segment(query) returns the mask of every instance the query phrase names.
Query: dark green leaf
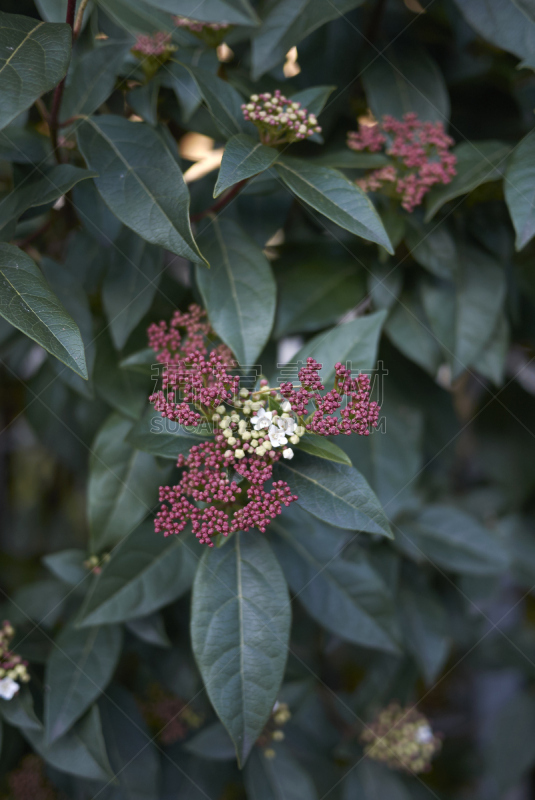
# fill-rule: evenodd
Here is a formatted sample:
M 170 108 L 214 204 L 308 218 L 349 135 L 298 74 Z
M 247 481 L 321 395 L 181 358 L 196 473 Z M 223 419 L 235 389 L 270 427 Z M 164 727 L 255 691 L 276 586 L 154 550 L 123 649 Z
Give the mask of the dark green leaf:
M 172 602 L 187 591 L 192 583 L 199 546 L 196 540 L 184 534 L 166 538 L 161 534 L 154 534 L 153 522 L 147 522 L 132 533 L 114 550 L 110 560 L 104 565 L 91 590 L 81 611 L 81 626 L 87 626 L 119 622 L 145 616 Z
M 72 31 L 69 25 L 46 23 L 27 17 L 0 12 L 0 82 L 2 89 L 0 100 L 0 128 L 3 128 L 23 111 L 31 106 L 39 96 L 55 87 L 66 73 L 70 58 Z
M 244 770 L 244 781 L 248 800 L 312 800 L 316 800 L 318 794 L 311 778 L 306 771 L 284 746 L 280 745 L 274 748 L 276 754 L 274 758 L 267 758 L 260 747 L 254 748 Z
M 127 442 L 137 449 L 153 455 L 176 460 L 179 454 L 187 455 L 192 445 L 198 444 L 204 440 L 203 429 L 193 428 L 187 431 L 178 423 L 162 417 L 160 413 L 155 411 L 150 407 L 139 421 L 133 427 L 126 438 Z M 205 431 L 206 436 L 210 431 Z
M 302 453 L 296 453 L 291 462 L 278 462 L 274 470 L 278 479 L 286 480 L 299 499 L 298 504 L 318 518 L 336 527 L 383 535 L 392 538 L 390 526 L 377 498 L 364 478 L 355 468 Z
M 423 50 L 406 46 L 402 48 L 389 48 L 388 55 L 374 58 L 361 75 L 370 108 L 377 119 L 381 119 L 384 115 L 390 115 L 401 120 L 405 113 L 414 112 L 422 120 L 447 123 L 450 111 L 449 97 L 444 79 L 435 61 Z
M 64 629 L 55 641 L 46 665 L 45 726 L 47 739 L 49 744 L 64 735 L 87 710 L 105 689 L 112 677 L 119 658 L 122 640 L 120 626 L 107 625 L 81 630 L 68 627 Z
M 514 150 L 507 167 L 504 182 L 505 198 L 516 232 L 516 249 L 520 250 L 535 236 L 535 138 L 534 131 L 531 131 L 518 145 Z
M 9 322 L 43 347 L 83 378 L 87 379 L 88 375 L 85 361 L 84 348 L 78 327 L 49 288 L 41 272 L 33 261 L 20 249 L 12 245 L 0 243 L 0 274 L 3 284 L 0 288 L 0 314 Z
M 290 604 L 286 584 L 279 566 L 265 539 L 254 532 L 250 534 L 238 532 L 221 548 L 205 551 L 195 578 L 192 601 L 191 634 L 193 650 L 211 702 L 234 742 L 239 762 L 244 763 L 271 713 L 283 675 L 290 627 Z
M 35 714 L 32 695 L 28 688 L 22 687 L 16 695 L 10 700 L 0 699 L 0 713 L 3 719 L 13 727 L 32 730 L 38 732 L 42 731 L 42 724 Z
M 167 648 L 172 646 L 166 632 L 164 620 L 161 614 L 155 612 L 151 614 L 126 621 L 126 626 L 129 631 L 142 641 L 153 646 Z
M 437 566 L 460 574 L 479 575 L 490 575 L 502 572 L 508 565 L 508 556 L 506 550 L 498 537 L 480 524 L 476 519 L 453 507 L 436 505 L 429 505 L 413 518 L 400 522 L 395 531 L 396 544 L 419 563 L 429 561 Z
M 23 181 L 9 195 L 0 205 L 0 229 L 8 224 L 11 220 L 18 219 L 23 212 L 30 208 L 45 205 L 56 200 L 67 192 L 79 181 L 95 177 L 97 173 L 69 165 L 63 164 L 47 169 L 40 169 L 35 180 Z
M 287 52 L 319 27 L 332 19 L 336 19 L 361 4 L 363 0 L 331 0 L 327 3 L 322 0 L 277 0 L 270 5 L 261 27 L 253 40 L 252 54 L 253 70 L 253 80 L 257 79 L 283 61 Z
M 424 677 L 427 686 L 434 684 L 442 669 L 448 656 L 450 645 L 448 633 L 448 619 L 446 610 L 441 602 L 441 598 L 428 587 L 424 585 L 412 584 L 407 582 L 403 587 L 397 598 L 403 632 L 408 649 L 415 659 Z
M 380 311 L 337 326 L 325 333 L 318 334 L 303 346 L 293 358 L 292 364 L 303 366 L 306 362 L 307 357 L 312 357 L 323 366 L 321 374 L 323 384 L 330 390 L 335 375 L 333 366 L 338 362 L 349 365 L 353 371 L 368 371 L 374 368 L 377 356 L 377 348 L 382 327 L 386 317 L 386 312 Z
M 362 549 L 354 549 L 348 553 L 343 553 L 348 537 L 309 518 L 305 513 L 286 512 L 280 522 L 274 522 L 272 526 L 277 535 L 274 544 L 275 553 L 280 562 L 292 591 L 309 614 L 328 630 L 344 639 L 363 646 L 395 653 L 399 650 L 394 639 L 394 605 L 388 589 L 368 561 Z
M 336 86 L 315 86 L 297 92 L 291 95 L 292 102 L 299 102 L 303 108 L 306 108 L 309 114 L 319 115 L 325 106 L 331 94 L 336 90 Z
M 335 444 L 326 438 L 309 432 L 300 441 L 298 448 L 308 454 L 331 461 L 347 465 L 352 466 L 350 459 L 344 451 Z
M 369 198 L 364 192 L 341 173 L 328 167 L 318 167 L 306 161 L 282 156 L 275 167 L 282 179 L 297 197 L 341 227 L 364 239 L 372 241 L 383 246 L 390 253 L 394 252 L 382 222 Z
M 104 305 L 111 333 L 115 345 L 119 350 L 124 346 L 130 334 L 150 308 L 163 270 L 162 250 L 128 231 L 124 231 L 116 241 L 116 246 L 110 251 L 110 258 L 102 289 Z
M 431 329 L 418 296 L 413 293 L 406 292 L 402 294 L 393 309 L 385 325 L 385 331 L 392 342 L 402 353 L 432 375 L 435 376 L 443 358 L 440 345 Z
M 524 13 L 528 0 L 470 0 L 466 2 L 462 0 L 454 0 L 470 25 L 485 39 L 500 48 L 512 53 L 525 61 L 525 65 L 533 67 L 535 63 L 534 55 L 535 49 L 535 25 L 532 17 Z
M 236 753 L 234 745 L 224 726 L 219 721 L 204 728 L 185 744 L 185 749 L 194 754 L 202 758 L 206 758 L 219 761 L 234 760 Z
M 463 142 L 455 147 L 453 151 L 457 158 L 456 175 L 449 184 L 432 189 L 427 197 L 426 206 L 426 221 L 430 220 L 444 204 L 455 198 L 469 193 L 483 184 L 501 179 L 505 173 L 507 160 L 511 148 L 502 142 L 494 141 L 484 141 L 480 142 Z
M 82 582 L 89 575 L 83 564 L 86 557 L 85 551 L 78 549 L 68 549 L 62 551 L 44 556 L 42 560 L 46 567 L 58 578 L 69 585 L 76 586 Z
M 342 800 L 392 800 L 412 800 L 412 796 L 405 787 L 401 778 L 397 776 L 393 770 L 389 769 L 386 765 L 374 762 L 370 759 L 360 759 L 347 773 L 344 779 L 342 795 Z
M 413 257 L 417 262 L 437 277 L 447 279 L 452 279 L 456 272 L 458 255 L 454 238 L 447 228 L 445 223 L 437 224 L 433 223 L 424 227 L 412 214 L 407 221 L 405 239 Z
M 279 155 L 278 150 L 263 145 L 246 134 L 237 134 L 228 141 L 225 148 L 218 178 L 214 191 L 214 197 L 219 196 L 223 191 L 239 181 L 245 180 L 271 167 Z
M 69 73 L 69 77 L 61 105 L 61 120 L 67 120 L 77 115 L 90 115 L 100 107 L 108 98 L 114 89 L 116 78 L 129 48 L 124 43 L 109 41 L 87 52 L 75 61 L 74 68 Z
M 100 430 L 92 446 L 88 490 L 88 514 L 92 551 L 99 551 L 118 543 L 138 525 L 158 502 L 158 486 L 165 481 L 165 472 L 159 469 L 153 457 L 146 453 L 135 450 L 125 439 L 133 423 L 113 413 Z
M 493 720 L 492 730 L 484 754 L 487 775 L 491 780 L 491 785 L 496 792 L 495 797 L 503 797 L 520 782 L 521 778 L 531 770 L 535 760 L 535 701 L 532 695 L 522 691 L 506 701 L 499 710 L 497 719 Z
M 211 265 L 210 272 L 200 267 L 196 273 L 196 279 L 213 328 L 224 343 L 228 345 L 241 365 L 255 365 L 270 335 L 275 313 L 276 297 L 276 288 L 270 264 L 260 247 L 233 221 L 213 217 L 199 237 Z
M 177 4 L 177 0 L 144 0 L 150 5 L 167 12 L 174 14 L 179 14 L 192 19 L 209 22 L 224 22 L 236 25 L 244 25 L 248 26 L 258 24 L 258 18 L 254 10 L 247 0 L 180 0 Z
M 100 174 L 95 183 L 104 200 L 120 220 L 148 242 L 159 245 L 196 263 L 205 263 L 194 241 L 189 221 L 189 194 L 175 156 L 168 149 L 165 141 L 155 130 L 145 123 L 131 122 L 118 116 L 109 115 L 86 119 L 77 129 L 79 146 L 88 165 Z
M 208 70 L 194 67 L 184 63 L 183 65 L 191 74 L 203 98 L 207 105 L 212 118 L 216 126 L 225 139 L 250 129 L 253 126 L 244 119 L 241 107 L 243 100 L 241 96 L 230 84 Z

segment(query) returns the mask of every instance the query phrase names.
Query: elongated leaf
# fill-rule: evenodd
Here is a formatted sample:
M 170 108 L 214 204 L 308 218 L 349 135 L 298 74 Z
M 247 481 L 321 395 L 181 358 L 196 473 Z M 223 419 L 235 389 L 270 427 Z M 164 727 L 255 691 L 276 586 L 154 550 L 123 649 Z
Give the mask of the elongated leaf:
M 303 453 L 296 453 L 291 462 L 278 462 L 273 470 L 277 477 L 288 482 L 292 491 L 299 497 L 298 504 L 318 518 L 336 527 L 347 529 L 379 534 L 392 538 L 390 526 L 377 498 L 365 479 L 355 468 L 340 464 Z
M 282 156 L 275 166 L 276 170 L 289 188 L 304 202 L 343 228 L 364 239 L 372 241 L 383 246 L 389 253 L 393 253 L 392 246 L 382 222 L 369 198 L 363 191 L 338 171 L 327 167 L 316 167 L 309 162 Z
M 460 574 L 479 575 L 497 574 L 507 567 L 508 561 L 507 552 L 497 536 L 484 527 L 476 520 L 458 509 L 449 506 L 429 505 L 422 512 L 412 519 L 401 522 L 395 530 L 396 541 L 402 550 L 421 563 L 427 560 L 443 568 Z
M 69 71 L 69 77 L 61 105 L 61 120 L 67 120 L 77 115 L 89 115 L 98 109 L 108 98 L 114 88 L 117 75 L 128 51 L 128 46 L 121 42 L 114 42 L 110 41 L 87 52 L 75 62 L 73 71 Z
M 240 765 L 244 763 L 267 720 L 275 702 L 284 671 L 290 626 L 290 605 L 286 584 L 279 566 L 265 539 L 257 535 L 238 532 L 221 548 L 205 551 L 195 578 L 192 601 L 191 634 L 193 651 L 212 704 L 233 740 Z
M 432 219 L 440 208 L 449 201 L 472 191 L 483 184 L 501 179 L 505 173 L 510 147 L 501 142 L 495 141 L 484 141 L 482 142 L 464 142 L 456 146 L 453 150 L 457 158 L 456 175 L 449 184 L 432 189 L 427 196 L 426 207 L 426 221 Z
M 0 315 L 13 325 L 39 344 L 84 379 L 88 377 L 83 344 L 78 327 L 52 292 L 35 263 L 20 249 L 12 245 L 0 243 L 0 274 L 2 281 L 0 288 Z
M 406 292 L 402 294 L 393 309 L 385 325 L 385 332 L 396 347 L 406 356 L 428 372 L 431 376 L 435 376 L 443 358 L 440 346 L 443 342 L 438 342 L 425 315 L 421 302 L 415 293 Z
M 151 614 L 133 619 L 126 622 L 126 626 L 129 631 L 142 641 L 154 646 L 165 648 L 171 647 L 171 643 L 166 632 L 164 620 L 161 614 L 156 612 Z
M 208 70 L 199 68 L 183 63 L 183 65 L 192 76 L 201 94 L 207 105 L 213 120 L 216 126 L 224 138 L 229 138 L 252 128 L 252 124 L 245 121 L 241 107 L 244 99 L 230 84 Z
M 77 723 L 67 736 L 61 738 L 51 744 L 47 744 L 44 731 L 38 731 L 28 728 L 23 728 L 22 733 L 32 746 L 50 765 L 63 772 L 91 780 L 107 781 L 114 776 L 109 763 L 104 742 L 99 711 L 96 706 L 92 706 L 90 711 Z
M 235 747 L 226 729 L 219 721 L 204 728 L 184 745 L 188 752 L 206 759 L 207 756 L 211 759 L 219 761 L 235 760 Z
M 467 3 L 462 0 L 454 0 L 469 24 L 485 39 L 500 48 L 512 53 L 524 60 L 524 64 L 533 67 L 535 63 L 534 55 L 535 49 L 535 25 L 533 21 L 533 17 L 526 14 L 527 0 L 471 0 Z
M 259 747 L 254 748 L 244 770 L 244 781 L 248 800 L 279 800 L 283 798 L 287 800 L 316 800 L 318 794 L 310 776 L 299 763 L 281 744 L 275 748 L 275 758 L 267 758 Z
M 505 198 L 516 232 L 516 249 L 520 250 L 535 236 L 535 134 L 532 130 L 518 145 L 515 149 L 508 164 L 504 182 Z
M 72 32 L 70 27 L 64 23 L 58 24 L 40 22 L 32 18 L 0 12 L 0 83 L 2 90 L 0 97 L 0 129 L 4 127 L 23 111 L 31 106 L 40 95 L 54 88 L 65 75 L 69 62 L 71 47 Z
M 53 575 L 71 586 L 76 586 L 82 582 L 88 577 L 88 573 L 86 569 L 83 565 L 86 555 L 84 550 L 74 548 L 65 550 L 45 556 L 42 560 L 46 567 L 51 571 Z
M 370 371 L 375 365 L 377 354 L 377 348 L 382 327 L 386 317 L 386 311 L 380 311 L 372 314 L 335 327 L 326 333 L 319 334 L 306 343 L 293 358 L 290 366 L 294 368 L 296 381 L 298 371 L 306 362 L 306 358 L 310 356 L 324 366 L 321 372 L 322 382 L 329 389 L 334 379 L 334 365 L 338 362 L 345 364 L 354 371 Z
M 225 148 L 218 178 L 214 191 L 214 197 L 218 197 L 223 191 L 239 181 L 245 180 L 271 167 L 279 155 L 278 150 L 263 145 L 246 134 L 237 134 L 228 141 Z
M 498 712 L 498 718 L 494 721 L 485 748 L 484 757 L 488 774 L 497 790 L 496 796 L 505 796 L 509 790 L 518 785 L 521 778 L 529 772 L 535 762 L 535 700 L 527 691 L 522 691 L 512 697 L 507 699 Z
M 79 181 L 95 177 L 97 173 L 69 165 L 65 164 L 46 169 L 40 169 L 36 174 L 36 179 L 24 181 L 9 194 L 0 204 L 0 229 L 8 224 L 11 220 L 18 219 L 23 212 L 30 208 L 44 205 L 53 202 L 72 188 Z
M 168 537 L 154 534 L 153 522 L 147 522 L 132 533 L 114 550 L 111 558 L 104 566 L 89 594 L 80 614 L 82 627 L 125 621 L 147 615 L 174 601 L 188 590 L 192 584 L 199 545 L 196 540 L 185 535 Z
M 168 149 L 164 140 L 155 130 L 145 123 L 135 123 L 114 115 L 108 115 L 88 119 L 77 128 L 79 146 L 88 165 L 100 174 L 95 183 L 104 200 L 120 220 L 147 241 L 161 246 L 196 263 L 205 263 L 193 239 L 189 221 L 189 194 L 175 156 Z
M 0 714 L 5 721 L 14 727 L 32 730 L 36 732 L 42 731 L 43 727 L 40 721 L 35 714 L 32 695 L 28 688 L 22 687 L 11 700 L 0 699 Z
M 342 551 L 347 542 L 347 537 L 311 519 L 303 512 L 292 511 L 271 526 L 277 534 L 273 547 L 291 588 L 309 614 L 328 630 L 345 639 L 360 645 L 390 652 L 399 652 L 394 637 L 394 605 L 388 589 L 360 550 L 346 554 Z
M 347 455 L 340 447 L 324 437 L 316 435 L 308 432 L 301 440 L 298 447 L 302 451 L 314 456 L 350 466 L 352 466 L 350 458 Z
M 260 247 L 233 221 L 214 217 L 199 238 L 212 267 L 209 272 L 203 269 L 197 269 L 197 282 L 212 325 L 217 334 L 230 348 L 241 365 L 254 366 L 270 335 L 275 313 L 276 297 L 276 287 L 269 262 Z
M 158 797 L 160 778 L 160 768 L 157 750 L 135 698 L 122 687 L 114 686 L 99 703 L 104 736 L 111 763 L 120 789 L 120 797 L 130 800 L 147 800 Z
M 322 0 L 278 0 L 271 4 L 261 27 L 253 40 L 252 56 L 253 66 L 253 79 L 256 80 L 281 62 L 290 48 L 298 43 L 323 24 L 344 14 L 361 4 L 363 0 L 336 0 L 326 3 Z
M 180 15 L 197 20 L 209 22 L 224 22 L 236 25 L 257 25 L 259 20 L 254 10 L 247 0 L 178 0 L 144 0 L 150 5 L 167 12 Z
M 66 627 L 57 639 L 48 659 L 46 669 L 47 692 L 45 696 L 45 726 L 47 739 L 50 743 L 63 736 L 94 702 L 110 682 L 120 654 L 122 639 L 120 627 L 111 625 L 81 630 Z
M 445 222 L 439 224 L 435 223 L 425 226 L 412 216 L 408 220 L 405 239 L 413 257 L 416 261 L 437 277 L 445 279 L 452 279 L 456 272 L 458 255 L 454 238 L 448 229 Z
M 416 113 L 421 120 L 446 123 L 449 117 L 450 105 L 446 84 L 435 61 L 429 57 L 425 51 L 413 47 L 409 48 L 389 48 L 388 56 L 373 59 L 363 72 L 362 79 L 370 108 L 377 119 L 381 119 L 383 115 L 390 115 L 401 120 L 403 115 L 410 112 Z
M 93 444 L 90 462 L 90 472 L 88 488 L 88 517 L 93 552 L 118 543 L 138 525 L 158 501 L 158 487 L 164 481 L 165 473 L 159 470 L 153 456 L 137 451 L 124 440 L 131 427 L 131 422 L 113 413 L 100 430 Z
M 150 308 L 163 270 L 162 250 L 127 230 L 116 240 L 116 245 L 110 253 L 110 259 L 103 285 L 103 299 L 112 337 L 116 347 L 120 349 L 124 346 L 130 334 Z
M 127 436 L 126 441 L 138 450 L 157 456 L 176 460 L 179 454 L 186 455 L 194 444 L 198 444 L 204 440 L 203 431 L 206 436 L 210 431 L 199 428 L 186 431 L 180 424 L 163 417 L 151 407 L 147 410 L 143 416 L 132 428 Z
M 302 90 L 291 95 L 292 102 L 300 102 L 302 107 L 306 108 L 309 113 L 319 116 L 331 94 L 336 90 L 336 86 L 329 86 L 325 85 L 312 87 Z
M 441 671 L 448 656 L 450 645 L 447 626 L 448 620 L 446 611 L 440 600 L 439 596 L 424 585 L 412 585 L 407 582 L 398 596 L 398 601 L 403 631 L 407 647 L 417 662 L 428 686 L 433 685 Z

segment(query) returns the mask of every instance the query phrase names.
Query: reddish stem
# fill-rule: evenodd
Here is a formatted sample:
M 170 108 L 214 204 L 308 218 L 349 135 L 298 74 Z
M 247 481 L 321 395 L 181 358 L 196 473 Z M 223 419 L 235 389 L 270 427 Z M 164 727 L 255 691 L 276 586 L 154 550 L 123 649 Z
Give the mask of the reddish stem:
M 58 163 L 61 163 L 61 155 L 58 149 L 58 130 L 59 126 L 58 122 L 62 99 L 65 86 L 65 76 L 55 89 L 49 123 L 50 130 L 53 149 Z M 68 0 L 66 16 L 66 22 L 74 33 L 73 29 L 75 16 L 76 0 Z
M 218 212 L 228 204 L 233 198 L 237 196 L 245 184 L 247 183 L 248 179 L 244 179 L 236 184 L 219 200 L 215 204 L 201 212 L 199 212 L 190 216 L 191 222 L 197 222 L 199 221 L 209 214 Z

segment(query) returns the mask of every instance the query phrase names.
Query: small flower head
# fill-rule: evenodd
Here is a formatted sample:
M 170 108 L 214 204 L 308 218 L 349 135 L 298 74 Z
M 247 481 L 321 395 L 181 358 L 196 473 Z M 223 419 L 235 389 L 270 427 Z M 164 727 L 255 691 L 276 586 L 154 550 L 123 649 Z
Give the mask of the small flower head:
M 242 105 L 242 109 L 244 118 L 254 123 L 259 130 L 261 142 L 266 145 L 278 145 L 284 143 L 289 143 L 308 138 L 315 133 L 320 133 L 321 129 L 314 114 L 309 114 L 307 109 L 302 108 L 299 102 L 293 102 L 281 94 L 280 90 L 276 90 L 273 94 L 265 93 L 251 96 L 248 103 Z
M 370 758 L 384 762 L 391 768 L 406 771 L 415 774 L 430 770 L 431 760 L 441 747 L 441 738 L 434 734 L 426 717 L 413 708 L 403 709 L 396 703 L 392 703 L 379 714 L 375 721 L 368 726 L 361 735 L 361 740 L 365 745 L 365 754 Z
M 269 428 L 272 423 L 272 411 L 267 411 L 262 407 L 258 409 L 258 410 L 255 416 L 251 418 L 251 423 L 256 431 L 259 431 L 266 428 Z
M 152 35 L 139 34 L 134 44 L 131 49 L 132 54 L 140 60 L 142 68 L 149 80 L 156 73 L 160 66 L 171 58 L 172 54 L 177 48 L 171 42 L 171 35 L 165 32 L 157 32 Z
M 401 121 L 385 114 L 382 121 L 372 125 L 360 123 L 358 131 L 348 133 L 347 143 L 349 148 L 356 151 L 377 152 L 384 149 L 387 156 L 391 157 L 391 164 L 368 173 L 365 177 L 358 180 L 357 184 L 365 191 L 382 191 L 391 197 L 400 197 L 402 207 L 409 212 L 422 203 L 423 198 L 433 185 L 449 183 L 456 173 L 455 166 L 457 157 L 449 151 L 454 142 L 445 132 L 441 122 L 420 122 L 415 113 L 406 113 Z
M 282 454 L 284 459 L 286 459 L 291 460 L 294 456 L 294 452 L 291 448 L 287 448 L 283 450 Z
M 226 22 L 204 22 L 192 19 L 182 16 L 174 16 L 173 20 L 176 26 L 187 30 L 210 46 L 217 47 L 224 39 L 233 26 Z
M 20 684 L 8 676 L 4 678 L 0 679 L 0 697 L 6 700 L 10 700 L 17 694 L 20 689 Z
M 5 621 L 0 629 L 0 697 L 6 700 L 10 700 L 17 694 L 20 689 L 20 684 L 28 682 L 30 678 L 27 669 L 27 662 L 23 661 L 20 656 L 13 653 L 10 649 L 11 642 L 14 635 L 14 630 L 9 622 Z

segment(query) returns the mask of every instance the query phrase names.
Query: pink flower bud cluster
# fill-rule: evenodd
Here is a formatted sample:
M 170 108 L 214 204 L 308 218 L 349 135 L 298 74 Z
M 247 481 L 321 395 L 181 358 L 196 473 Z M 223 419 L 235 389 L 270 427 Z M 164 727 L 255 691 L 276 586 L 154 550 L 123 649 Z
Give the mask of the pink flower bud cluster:
M 386 763 L 389 767 L 414 774 L 429 771 L 432 758 L 440 749 L 442 744 L 440 736 L 434 734 L 426 717 L 413 708 L 402 708 L 396 703 L 392 703 L 381 711 L 376 719 L 362 733 L 360 739 L 365 745 L 364 752 L 369 758 Z
M 45 774 L 45 763 L 37 754 L 29 754 L 24 757 L 17 768 L 8 774 L 7 779 L 10 791 L 9 796 L 12 800 L 48 800 L 57 800 L 58 795 Z
M 380 408 L 376 402 L 370 400 L 370 377 L 362 372 L 356 378 L 352 378 L 350 369 L 338 362 L 335 366 L 335 383 L 333 389 L 322 395 L 320 391 L 325 390 L 318 373 L 322 365 L 309 357 L 306 365 L 298 373 L 301 386 L 296 390 L 290 382 L 281 383 L 281 393 L 289 402 L 297 415 L 305 416 L 309 413 L 308 406 L 312 402 L 315 408 L 305 422 L 306 429 L 319 435 L 357 434 L 367 436 L 372 428 L 377 427 Z M 336 415 L 340 409 L 340 416 Z
M 11 642 L 15 633 L 13 628 L 8 621 L 4 621 L 0 629 L 0 680 L 4 679 L 8 679 L 24 683 L 29 681 L 30 677 L 27 670 L 28 662 L 24 661 L 21 657 L 15 654 L 10 650 Z
M 157 685 L 150 686 L 148 699 L 139 702 L 140 709 L 149 727 L 154 730 L 159 741 L 166 746 L 185 739 L 191 730 L 199 729 L 204 719 L 192 709 L 180 698 L 167 692 Z
M 173 21 L 177 27 L 185 28 L 194 33 L 202 33 L 205 31 L 228 31 L 231 27 L 229 23 L 225 22 L 203 22 L 195 20 L 182 16 L 174 16 Z
M 152 35 L 138 34 L 136 41 L 130 51 L 139 58 L 168 56 L 177 48 L 171 42 L 171 35 L 165 32 L 157 32 Z
M 154 350 L 157 360 L 165 365 L 162 376 L 162 389 L 151 395 L 149 399 L 163 416 L 182 425 L 197 427 L 206 413 L 232 398 L 239 391 L 239 377 L 229 375 L 226 370 L 234 361 L 228 349 L 224 346 L 216 348 L 208 353 L 207 337 L 214 334 L 206 318 L 206 312 L 198 306 L 192 304 L 186 313 L 176 311 L 169 326 L 164 322 L 151 325 L 148 330 L 149 346 Z
M 276 90 L 273 94 L 267 92 L 259 95 L 255 94 L 251 95 L 249 102 L 241 106 L 244 118 L 254 123 L 260 132 L 260 140 L 263 144 L 271 146 L 305 139 L 321 131 L 315 115 L 302 108 L 300 103 L 287 98 L 281 94 L 280 90 Z
M 455 175 L 456 156 L 449 151 L 455 142 L 447 135 L 441 122 L 421 122 L 415 113 L 406 113 L 401 121 L 388 115 L 384 116 L 382 122 L 372 125 L 359 125 L 359 130 L 348 134 L 347 144 L 350 150 L 376 152 L 384 148 L 386 154 L 393 159 L 393 163 L 370 173 L 356 183 L 365 191 L 377 191 L 383 189 L 388 193 L 388 184 L 392 184 L 393 191 L 401 197 L 401 206 L 410 212 L 421 203 L 426 193 L 436 184 L 448 184 Z
M 284 481 L 275 481 L 268 492 L 263 485 L 272 478 L 272 464 L 279 460 L 282 454 L 272 450 L 261 457 L 255 454 L 247 441 L 237 438 L 231 447 L 223 434 L 217 434 L 214 441 L 209 441 L 192 447 L 188 456 L 179 456 L 177 466 L 185 469 L 178 485 L 172 487 L 166 486 L 160 488 L 160 501 L 162 505 L 155 519 L 155 532 L 162 532 L 166 536 L 180 533 L 190 521 L 193 531 L 201 544 L 213 546 L 212 537 L 219 534 L 226 536 L 232 532 L 256 527 L 264 533 L 267 526 L 281 511 L 282 505 L 287 506 L 296 499 Z M 230 475 L 234 471 L 245 486 L 243 490 L 236 480 L 232 480 Z M 204 508 L 200 508 L 191 501 L 203 503 Z M 265 440 L 260 437 L 259 444 Z

